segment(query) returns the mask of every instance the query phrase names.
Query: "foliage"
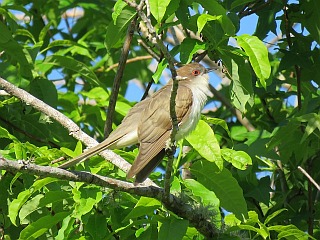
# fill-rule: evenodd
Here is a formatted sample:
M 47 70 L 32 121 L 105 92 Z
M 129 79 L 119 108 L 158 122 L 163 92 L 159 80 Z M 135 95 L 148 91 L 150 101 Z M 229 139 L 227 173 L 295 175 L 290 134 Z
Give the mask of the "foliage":
M 180 153 L 176 159 L 171 191 L 188 202 L 193 202 L 195 208 L 211 219 L 220 232 L 216 239 L 283 239 L 320 239 L 320 217 L 319 190 L 296 168 L 301 165 L 316 182 L 320 182 L 320 60 L 319 56 L 320 32 L 319 0 L 299 1 L 207 0 L 149 0 L 151 23 L 177 61 L 188 64 L 197 52 L 206 51 L 205 64 L 212 66 L 216 63 L 223 68 L 216 71 L 220 78 L 215 95 L 209 102 L 198 128 L 181 143 L 191 148 L 186 154 Z M 104 127 L 111 89 L 128 26 L 138 12 L 124 1 L 45 1 L 5 0 L 0 7 L 0 76 L 60 111 L 79 125 L 83 131 L 101 141 L 104 137 Z M 0 238 L 8 239 L 204 239 L 204 235 L 186 220 L 168 210 L 156 199 L 82 183 L 76 183 L 49 177 L 44 178 L 1 169 L 0 182 Z M 81 153 L 83 147 L 58 123 L 13 96 L 0 94 L 0 153 L 4 158 L 13 160 L 28 159 L 39 165 L 50 165 L 52 161 L 61 157 L 73 157 Z M 141 21 L 134 34 L 129 57 L 132 61 L 126 64 L 115 110 L 114 127 L 118 125 L 133 104 L 124 97 L 132 84 L 128 80 L 137 79 L 144 88 L 151 79 L 163 81 L 160 75 L 167 63 L 162 62 L 155 74 L 150 69 L 157 65 L 147 51 L 162 56 L 148 35 L 146 24 Z M 104 160 L 98 155 L 74 168 L 118 179 L 125 180 L 124 172 Z M 131 163 L 137 154 L 136 146 L 114 151 Z M 243 34 L 243 23 L 255 14 L 258 24 L 252 23 L 253 35 Z M 183 164 L 189 164 L 193 179 L 182 179 L 180 170 Z M 164 186 L 159 170 L 149 176 L 160 186 Z M 159 168 L 163 173 L 166 161 Z

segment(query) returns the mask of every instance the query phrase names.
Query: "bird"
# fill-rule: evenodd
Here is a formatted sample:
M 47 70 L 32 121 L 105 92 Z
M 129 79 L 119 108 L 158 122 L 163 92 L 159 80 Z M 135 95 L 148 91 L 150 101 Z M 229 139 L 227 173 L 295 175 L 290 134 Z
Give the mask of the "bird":
M 103 141 L 95 146 L 85 151 L 80 155 L 60 165 L 59 168 L 67 168 L 87 159 L 92 156 L 97 154 L 106 149 L 119 149 L 139 143 L 139 152 L 130 169 L 127 174 L 127 179 L 135 178 L 135 184 L 142 183 L 159 164 L 165 155 L 165 150 L 169 142 L 172 129 L 172 123 L 170 113 L 170 98 L 174 80 L 170 79 L 167 84 L 152 95 L 133 106 L 117 128 Z M 175 139 L 177 141 L 182 139 L 194 130 L 200 118 L 202 109 L 207 101 L 208 97 L 212 97 L 209 87 L 209 76 L 210 68 L 206 68 L 199 63 L 195 62 L 184 65 L 176 70 L 177 74 L 178 86 L 175 102 L 175 107 L 178 124 L 178 130 Z

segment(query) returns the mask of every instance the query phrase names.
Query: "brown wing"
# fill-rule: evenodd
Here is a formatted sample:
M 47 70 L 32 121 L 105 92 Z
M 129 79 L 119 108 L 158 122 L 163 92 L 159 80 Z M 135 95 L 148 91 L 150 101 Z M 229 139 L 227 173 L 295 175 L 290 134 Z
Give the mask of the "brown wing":
M 158 164 L 160 160 L 156 157 L 165 147 L 167 142 L 170 137 L 172 126 L 169 109 L 171 92 L 171 85 L 167 85 L 150 98 L 150 102 L 145 110 L 138 128 L 138 136 L 140 144 L 139 153 L 127 175 L 128 179 L 138 174 L 140 178 L 135 180 L 143 181 Z M 187 117 L 192 104 L 192 93 L 190 89 L 183 86 L 179 86 L 176 101 L 176 113 L 179 124 L 184 117 Z M 153 166 L 149 165 L 153 162 Z

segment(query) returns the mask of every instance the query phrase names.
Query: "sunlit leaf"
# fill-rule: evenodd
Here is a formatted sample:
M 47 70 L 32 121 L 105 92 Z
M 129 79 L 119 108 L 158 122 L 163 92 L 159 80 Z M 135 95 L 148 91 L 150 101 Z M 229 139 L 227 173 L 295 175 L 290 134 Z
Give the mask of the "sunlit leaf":
M 151 13 L 155 18 L 158 22 L 158 23 L 161 22 L 162 19 L 170 2 L 170 0 L 149 0 L 150 7 L 150 11 Z
M 244 50 L 249 57 L 250 62 L 252 66 L 252 67 L 260 81 L 261 85 L 265 88 L 266 88 L 266 81 L 269 77 L 271 72 L 271 68 L 268 56 L 268 51 L 266 47 L 261 40 L 254 36 L 251 36 L 247 34 L 243 34 L 243 35 L 236 37 L 238 43 Z
M 223 17 L 221 15 L 217 16 L 213 16 L 209 14 L 201 14 L 198 18 L 197 20 L 198 32 L 201 33 L 203 29 L 203 28 L 207 22 L 220 19 Z
M 221 170 L 223 167 L 223 162 L 221 157 L 220 148 L 219 144 L 214 134 L 214 133 L 208 124 L 202 120 L 200 120 L 196 128 L 190 135 L 186 137 L 186 139 L 195 150 L 203 157 L 209 161 L 215 163 L 217 167 Z
M 224 148 L 222 149 L 221 150 L 221 154 L 224 160 L 225 160 L 229 162 L 235 167 L 238 169 L 242 170 L 246 170 L 248 166 L 248 165 L 252 165 L 252 160 L 250 156 L 245 152 L 241 151 L 236 151 L 232 149 Z

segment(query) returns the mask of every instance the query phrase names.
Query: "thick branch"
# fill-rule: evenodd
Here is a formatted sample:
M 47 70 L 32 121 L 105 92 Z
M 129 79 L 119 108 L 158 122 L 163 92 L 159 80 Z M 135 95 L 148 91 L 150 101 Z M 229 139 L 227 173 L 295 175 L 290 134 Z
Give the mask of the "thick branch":
M 55 109 L 30 94 L 22 89 L 20 89 L 4 79 L 0 77 L 0 86 L 8 93 L 18 98 L 27 104 L 33 107 L 51 118 L 55 120 L 69 131 L 70 135 L 71 135 L 76 139 L 81 141 L 87 146 L 93 146 L 99 143 L 84 132 L 70 119 Z M 122 158 L 110 150 L 106 150 L 99 154 L 122 170 L 126 172 L 130 169 L 130 164 Z
M 78 182 L 83 182 L 88 184 L 92 184 L 117 190 L 141 196 L 145 196 L 157 199 L 162 201 L 166 208 L 181 217 L 189 220 L 191 224 L 195 227 L 204 235 L 209 239 L 211 239 L 217 235 L 218 230 L 211 221 L 210 217 L 205 217 L 202 212 L 189 203 L 182 200 L 182 199 L 170 194 L 170 204 L 167 202 L 163 202 L 164 190 L 161 188 L 153 186 L 135 186 L 134 184 L 86 172 L 70 171 L 58 168 L 46 166 L 41 166 L 23 161 L 13 161 L 2 158 L 0 158 L 0 170 L 5 170 L 17 173 L 19 172 L 36 175 L 43 177 L 54 177 L 63 180 Z

